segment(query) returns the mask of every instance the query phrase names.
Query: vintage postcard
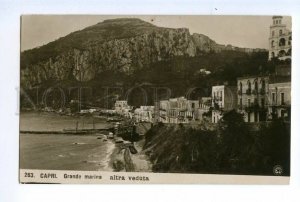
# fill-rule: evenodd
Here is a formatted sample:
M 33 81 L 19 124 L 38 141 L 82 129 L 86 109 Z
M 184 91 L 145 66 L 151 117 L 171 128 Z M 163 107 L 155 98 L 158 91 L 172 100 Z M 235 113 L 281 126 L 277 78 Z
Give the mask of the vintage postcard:
M 20 114 L 19 175 L 20 183 L 94 183 L 102 184 L 131 183 L 150 184 L 288 184 L 290 173 L 291 81 L 292 20 L 290 16 L 153 16 L 65 15 L 22 15 L 21 21 L 20 90 Z

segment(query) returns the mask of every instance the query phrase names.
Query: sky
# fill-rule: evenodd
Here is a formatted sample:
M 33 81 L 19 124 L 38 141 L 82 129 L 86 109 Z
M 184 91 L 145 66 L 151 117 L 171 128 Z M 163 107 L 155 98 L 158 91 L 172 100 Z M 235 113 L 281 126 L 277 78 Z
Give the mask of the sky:
M 21 51 L 30 49 L 44 45 L 59 38 L 67 35 L 72 32 L 84 29 L 86 27 L 96 24 L 105 20 L 126 17 L 130 17 L 139 18 L 160 27 L 179 28 L 188 28 L 191 34 L 193 33 L 197 33 L 206 35 L 220 44 L 229 44 L 240 47 L 255 48 L 268 48 L 269 28 L 272 22 L 272 16 L 222 16 L 218 15 L 212 16 L 158 16 L 130 16 L 88 15 L 23 15 L 21 19 Z M 291 17 L 284 17 L 283 21 L 290 30 L 291 28 Z

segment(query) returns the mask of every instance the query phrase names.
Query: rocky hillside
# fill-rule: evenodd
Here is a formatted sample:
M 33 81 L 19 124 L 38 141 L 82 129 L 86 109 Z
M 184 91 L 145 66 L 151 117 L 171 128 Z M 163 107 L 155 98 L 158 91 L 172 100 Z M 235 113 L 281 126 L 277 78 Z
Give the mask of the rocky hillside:
M 99 74 L 108 70 L 114 72 L 120 72 L 130 76 L 134 72 L 150 66 L 155 63 L 163 61 L 167 61 L 176 57 L 181 57 L 192 58 L 206 53 L 219 52 L 225 50 L 235 50 L 245 52 L 256 52 L 262 50 L 256 49 L 249 49 L 220 45 L 206 36 L 201 34 L 190 34 L 187 28 L 174 29 L 158 27 L 139 19 L 127 18 L 122 19 L 106 20 L 100 23 L 72 33 L 55 41 L 41 47 L 25 51 L 21 53 L 21 86 L 27 89 L 48 81 L 63 81 L 68 80 L 84 82 L 92 80 Z

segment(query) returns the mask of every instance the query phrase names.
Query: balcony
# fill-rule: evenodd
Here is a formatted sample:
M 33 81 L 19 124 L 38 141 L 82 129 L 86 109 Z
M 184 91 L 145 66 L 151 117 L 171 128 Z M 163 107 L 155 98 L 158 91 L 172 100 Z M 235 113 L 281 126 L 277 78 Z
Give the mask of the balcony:
M 252 92 L 252 94 L 257 95 L 258 94 L 258 90 L 257 89 L 253 89 Z
M 257 111 L 259 110 L 259 106 L 258 105 L 254 105 L 252 102 L 250 106 L 246 106 L 245 109 L 245 110 L 247 113 Z
M 266 93 L 264 88 L 260 89 L 260 94 L 263 95 Z
M 215 102 L 222 101 L 222 98 L 220 97 L 214 97 L 213 100 Z
M 267 110 L 268 109 L 264 106 L 259 106 L 259 104 L 257 103 L 251 103 L 250 106 L 244 106 L 245 111 L 248 112 L 263 111 Z
M 290 107 L 291 106 L 291 102 L 290 101 L 278 102 L 275 101 L 271 102 L 267 105 L 270 107 L 285 107 L 283 108 L 287 107 Z

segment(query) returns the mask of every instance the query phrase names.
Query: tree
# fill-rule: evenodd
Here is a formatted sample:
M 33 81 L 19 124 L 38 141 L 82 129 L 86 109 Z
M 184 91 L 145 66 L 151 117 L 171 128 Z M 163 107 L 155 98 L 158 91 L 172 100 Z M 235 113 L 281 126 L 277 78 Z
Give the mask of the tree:
M 254 138 L 250 135 L 250 131 L 243 118 L 243 115 L 233 110 L 224 114 L 222 118 L 219 123 L 218 129 L 220 141 L 219 139 L 219 157 L 220 169 L 225 171 L 229 171 L 235 173 L 249 171 L 249 153 L 252 149 L 251 148 L 254 142 Z
M 265 165 L 266 168 L 269 173 L 272 174 L 272 170 L 274 166 L 278 165 L 282 166 L 283 170 L 283 175 L 289 175 L 290 173 L 290 126 L 287 122 L 286 124 L 283 119 L 275 119 L 267 126 L 261 129 L 261 141 L 264 145 L 263 150 L 264 155 L 268 160 L 267 165 Z

